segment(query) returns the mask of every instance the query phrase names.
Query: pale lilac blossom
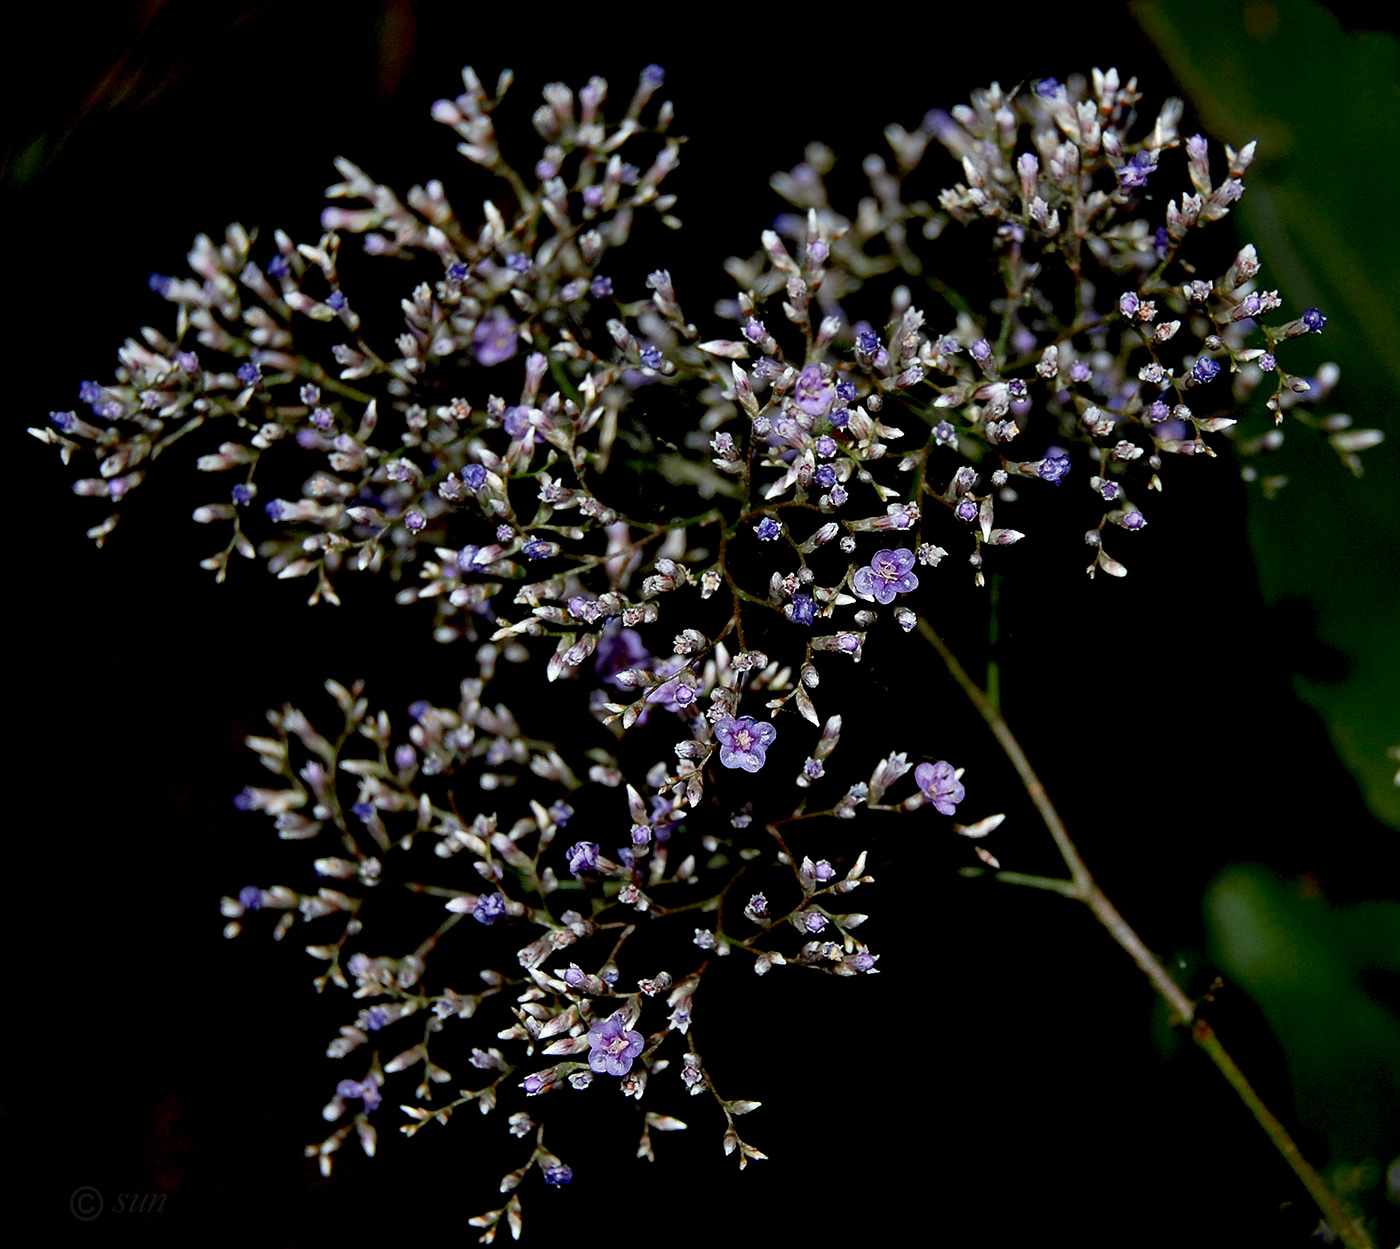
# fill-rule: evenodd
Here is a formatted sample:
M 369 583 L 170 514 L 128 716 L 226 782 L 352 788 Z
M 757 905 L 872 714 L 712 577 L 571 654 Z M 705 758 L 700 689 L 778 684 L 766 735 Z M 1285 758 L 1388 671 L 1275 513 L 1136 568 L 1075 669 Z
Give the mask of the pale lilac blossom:
M 586 1035 L 591 1048 L 588 1061 L 592 1070 L 598 1073 L 621 1077 L 629 1072 L 636 1057 L 641 1054 L 645 1043 L 641 1033 L 628 1030 L 626 1013 L 619 1009 L 607 1018 L 593 1025 Z
M 918 576 L 912 571 L 915 561 L 914 552 L 906 547 L 893 550 L 883 549 L 876 552 L 869 565 L 860 569 L 855 573 L 852 584 L 856 594 L 863 598 L 873 599 L 883 605 L 889 605 L 897 595 L 911 592 L 919 586 Z
M 951 764 L 943 759 L 935 763 L 921 763 L 914 770 L 915 781 L 925 798 L 942 814 L 950 816 L 955 815 L 956 805 L 965 798 L 965 788 L 956 776 L 956 771 Z
M 766 749 L 776 740 L 777 730 L 771 723 L 757 721 L 753 717 L 745 716 L 737 718 L 727 717 L 715 723 L 714 732 L 721 745 L 720 760 L 725 767 L 755 772 L 764 766 Z

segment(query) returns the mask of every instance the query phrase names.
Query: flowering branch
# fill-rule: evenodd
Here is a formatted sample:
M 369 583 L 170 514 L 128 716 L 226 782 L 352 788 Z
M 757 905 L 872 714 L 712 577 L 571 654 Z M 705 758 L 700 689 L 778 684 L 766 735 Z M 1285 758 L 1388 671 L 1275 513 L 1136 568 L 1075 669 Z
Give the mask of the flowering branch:
M 1048 889 L 1085 903 L 1118 944 L 1131 956 L 1181 1023 L 1190 1025 L 1192 1039 L 1211 1059 L 1259 1123 L 1280 1154 L 1309 1191 L 1327 1223 L 1349 1249 L 1374 1249 L 1368 1233 L 1352 1218 L 1318 1172 L 1312 1167 L 1279 1119 L 1266 1106 L 1208 1022 L 1196 1017 L 1194 1005 L 1098 886 L 1006 721 L 928 622 L 920 616 L 916 628 L 935 650 L 985 722 L 1008 758 L 1061 853 L 1073 879 L 1066 882 L 1002 871 L 994 875 L 1004 882 Z

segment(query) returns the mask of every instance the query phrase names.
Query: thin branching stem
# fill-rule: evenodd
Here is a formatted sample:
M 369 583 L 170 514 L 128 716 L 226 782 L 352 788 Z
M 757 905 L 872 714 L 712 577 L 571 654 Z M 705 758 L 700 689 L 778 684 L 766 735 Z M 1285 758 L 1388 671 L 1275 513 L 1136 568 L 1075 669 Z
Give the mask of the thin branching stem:
M 987 724 L 1012 765 L 1055 842 L 1072 877 L 1059 888 L 1042 883 L 1044 878 L 1018 878 L 1018 874 L 1000 871 L 996 877 L 1006 883 L 1032 884 L 1084 902 L 1122 948 L 1130 955 L 1181 1022 L 1190 1025 L 1192 1038 L 1223 1074 L 1313 1198 L 1329 1226 L 1349 1249 L 1374 1249 L 1370 1236 L 1348 1213 L 1320 1175 L 1305 1158 L 1283 1124 L 1271 1113 L 1207 1021 L 1196 1018 L 1195 1006 L 1097 885 L 1035 772 L 1000 713 L 928 622 L 920 617 L 918 630 L 939 654 L 949 672 Z

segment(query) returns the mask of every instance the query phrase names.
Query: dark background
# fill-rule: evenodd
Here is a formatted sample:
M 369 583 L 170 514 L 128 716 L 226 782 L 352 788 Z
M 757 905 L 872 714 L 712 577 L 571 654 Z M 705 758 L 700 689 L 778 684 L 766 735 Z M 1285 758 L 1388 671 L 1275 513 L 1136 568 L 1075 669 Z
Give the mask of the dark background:
M 12 55 L 4 212 L 11 425 L 21 477 L 10 604 L 25 639 L 13 648 L 12 836 L 22 852 L 10 886 L 11 1005 L 3 1124 L 14 1156 L 33 1156 L 45 1223 L 67 1242 L 113 1240 L 126 1215 L 76 1223 L 66 1209 L 73 1189 L 170 1195 L 140 1236 L 296 1245 L 380 1230 L 467 1235 L 466 1218 L 498 1204 L 495 1179 L 512 1164 L 502 1115 L 463 1114 L 406 1142 L 386 1102 L 377 1160 L 346 1146 L 329 1181 L 299 1151 L 326 1133 L 318 1112 L 340 1071 L 322 1056 L 345 1002 L 315 999 L 296 931 L 283 950 L 257 928 L 224 942 L 216 900 L 246 883 L 299 880 L 308 856 L 230 805 L 257 765 L 240 744 L 268 708 L 362 674 L 392 714 L 414 696 L 449 699 L 461 672 L 379 585 L 357 590 L 339 613 L 245 564 L 220 588 L 196 564 L 213 540 L 186 520 L 204 481 L 139 490 L 101 553 L 81 533 L 104 514 L 67 493 L 73 471 L 20 431 L 75 403 L 80 379 L 109 377 L 116 345 L 143 324 L 168 321 L 145 276 L 182 271 L 189 240 L 235 219 L 310 238 L 334 155 L 347 155 L 393 186 L 441 175 L 461 208 L 483 192 L 426 109 L 472 62 L 488 86 L 505 64 L 518 78 L 504 112 L 523 127 L 543 82 L 604 74 L 622 96 L 647 60 L 663 63 L 686 145 L 674 184 L 686 230 L 637 266 L 670 266 L 693 320 L 729 289 L 718 261 L 751 250 L 781 204 L 765 182 L 820 137 L 855 164 L 891 119 L 906 125 L 988 83 L 1115 64 L 1161 100 L 1173 75 L 1124 7 L 1096 6 L 1093 21 L 995 19 L 959 32 L 945 15 L 904 31 L 883 14 L 819 29 L 804 18 L 695 18 L 680 32 L 668 13 L 514 12 L 498 21 L 404 2 L 342 5 L 114 5 L 78 26 L 54 11 Z M 883 975 L 847 982 L 730 974 L 706 1008 L 707 1056 L 728 1094 L 766 1103 L 740 1126 L 771 1158 L 740 1175 L 721 1153 L 719 1112 L 656 1081 L 646 1104 L 689 1120 L 689 1131 L 658 1137 L 655 1167 L 632 1159 L 636 1130 L 597 1087 L 548 1142 L 577 1172 L 567 1190 L 523 1189 L 528 1239 L 896 1234 L 912 1218 L 935 1244 L 1005 1244 L 1048 1232 L 1076 1244 L 1304 1245 L 1317 1220 L 1304 1192 L 1203 1056 L 1167 1029 L 1148 987 L 1087 914 L 1058 897 L 958 877 L 970 853 L 905 825 L 872 837 L 875 886 L 860 901 Z M 1080 520 L 1066 503 L 1038 549 L 1008 551 L 999 610 L 1004 708 L 1110 897 L 1199 996 L 1228 956 L 1201 909 L 1210 882 L 1232 863 L 1261 865 L 1248 880 L 1306 954 L 1309 939 L 1384 945 L 1387 918 L 1355 906 L 1393 897 L 1394 832 L 1377 821 L 1291 677 L 1345 678 L 1349 657 L 1319 635 L 1305 598 L 1266 608 L 1246 534 L 1247 497 L 1227 463 L 1183 464 L 1134 547 L 1126 581 L 1084 580 Z M 1350 1042 L 1346 1018 L 1319 1013 L 1319 1069 L 1347 1060 L 1356 1110 L 1328 1117 L 1267 1003 L 1234 980 L 1203 1010 L 1311 1159 L 1387 1164 L 1400 1150 L 1392 1052 Z M 1007 868 L 1056 873 L 1050 843 L 936 662 L 890 647 L 867 657 L 873 716 L 897 747 L 907 734 L 965 765 L 978 814 L 1004 806 L 1013 816 L 992 846 Z M 943 626 L 977 666 L 986 660 L 987 605 L 947 566 Z M 1394 1011 L 1397 985 L 1372 960 L 1362 987 Z M 1372 1186 L 1369 1208 L 1386 1212 L 1378 1245 L 1397 1238 L 1396 1212 Z

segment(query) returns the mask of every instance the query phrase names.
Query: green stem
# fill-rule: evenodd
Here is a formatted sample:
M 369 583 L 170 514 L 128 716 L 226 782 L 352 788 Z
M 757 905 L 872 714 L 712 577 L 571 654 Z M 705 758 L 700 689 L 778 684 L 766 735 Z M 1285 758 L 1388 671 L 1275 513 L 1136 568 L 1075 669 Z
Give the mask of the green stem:
M 1036 884 L 1084 902 L 1117 943 L 1128 953 L 1183 1023 L 1191 1024 L 1192 1039 L 1207 1054 L 1246 1105 L 1279 1152 L 1310 1193 L 1329 1226 L 1349 1249 L 1375 1249 L 1369 1235 L 1346 1211 L 1335 1194 L 1306 1159 L 1281 1122 L 1269 1110 L 1207 1022 L 1196 1018 L 1194 1005 L 1096 884 L 1042 785 L 998 710 L 971 678 L 935 630 L 921 616 L 917 625 L 922 636 L 932 645 L 1002 747 L 1060 851 L 1073 880 L 1054 884 L 1049 879 L 1002 872 L 996 875 L 1009 883 Z
M 1002 870 L 992 873 L 994 879 L 1002 883 L 1017 885 L 1056 892 L 1068 897 L 1077 899 L 1079 894 L 1074 882 L 1058 878 L 1041 876 Z M 960 869 L 960 875 L 969 878 L 975 878 L 986 874 L 983 868 L 972 867 Z

